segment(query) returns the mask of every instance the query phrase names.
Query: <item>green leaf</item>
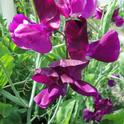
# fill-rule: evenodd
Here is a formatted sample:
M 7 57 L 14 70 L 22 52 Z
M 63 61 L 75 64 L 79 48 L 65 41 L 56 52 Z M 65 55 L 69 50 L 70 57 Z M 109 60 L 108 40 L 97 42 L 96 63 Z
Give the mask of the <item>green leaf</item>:
M 5 118 L 9 116 L 12 111 L 12 105 L 8 104 L 5 104 L 0 102 L 0 116 L 1 114 L 3 118 Z
M 18 54 L 22 54 L 26 52 L 27 51 L 18 47 L 15 47 L 14 52 Z
M 75 104 L 72 116 L 71 117 L 71 123 L 76 124 L 78 119 L 80 108 L 80 104 L 79 106 L 80 101 L 78 97 L 78 99 L 76 98 Z
M 56 124 L 69 124 L 69 122 L 71 118 L 72 114 L 75 104 L 76 100 L 71 100 L 73 99 L 69 100 L 68 100 L 62 103 L 63 104 L 59 107 L 56 117 Z
M 23 106 L 21 107 L 26 107 L 22 101 L 19 100 L 21 99 L 19 99 L 8 92 L 4 90 L 1 90 L 0 93 L 1 94 L 6 98 L 18 105 Z
M 9 49 L 8 51 L 7 47 L 5 47 L 2 43 L 1 41 L 0 46 L 0 57 L 1 57 L 6 54 L 10 54 Z
M 120 55 L 119 60 L 119 64 L 120 70 L 122 73 L 123 75 L 124 73 L 124 52 L 121 52 Z
M 0 124 L 17 124 L 18 121 L 18 124 L 22 124 L 22 122 L 20 116 L 18 112 L 18 109 L 14 107 L 10 104 L 1 103 L 0 101 L 0 113 L 1 119 L 0 120 Z
M 119 109 L 121 110 L 118 110 L 111 114 L 107 115 L 104 116 L 103 120 L 110 120 L 114 122 L 111 124 L 124 124 L 124 109 Z
M 0 88 L 1 88 L 7 84 L 8 80 L 8 79 L 3 69 L 3 66 L 4 64 L 4 67 L 8 73 L 9 76 L 11 76 L 14 66 L 14 60 L 12 56 L 8 55 L 5 55 L 1 57 L 0 60 L 3 64 L 3 65 L 2 66 L 0 63 Z
M 112 16 L 116 7 L 117 1 L 118 0 L 112 0 L 114 1 L 110 2 L 109 6 L 108 4 L 106 15 L 105 13 L 103 20 L 102 21 L 102 28 L 100 29 L 102 29 L 99 37 L 100 37 L 107 32 L 110 27 Z

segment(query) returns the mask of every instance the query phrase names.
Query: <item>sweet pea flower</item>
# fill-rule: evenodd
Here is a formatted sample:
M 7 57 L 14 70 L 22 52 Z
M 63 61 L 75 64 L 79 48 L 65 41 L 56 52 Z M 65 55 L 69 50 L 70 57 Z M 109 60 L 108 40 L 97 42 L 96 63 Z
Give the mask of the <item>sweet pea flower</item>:
M 117 10 L 116 8 L 113 14 L 112 19 L 115 23 L 117 25 L 115 26 L 121 27 L 124 23 L 124 17 L 123 19 L 120 15 L 119 17 L 119 7 Z
M 99 122 L 101 121 L 104 115 L 109 114 L 112 112 L 112 102 L 108 99 L 99 99 L 99 100 L 95 102 L 94 107 L 94 111 L 91 111 L 88 109 L 87 108 L 83 110 L 83 117 L 86 122 L 92 121 Z
M 119 55 L 120 49 L 120 44 L 118 36 L 118 33 L 116 31 L 112 30 L 109 31 L 102 36 L 102 38 L 94 42 L 90 43 L 88 43 L 87 25 L 87 23 L 85 19 L 83 18 L 79 20 L 70 20 L 66 22 L 65 33 L 66 39 L 66 43 L 69 55 L 70 55 L 70 58 L 74 59 L 85 60 L 91 58 L 93 58 L 99 61 L 108 62 L 113 62 L 117 60 Z
M 88 18 L 94 15 L 96 8 L 97 0 L 33 0 L 34 2 L 35 7 L 38 15 L 40 19 L 43 23 L 48 24 L 51 28 L 56 29 L 58 29 L 60 25 L 60 15 L 62 15 L 66 17 L 66 18 L 73 17 L 81 17 Z
M 110 87 L 114 87 L 116 85 L 116 81 L 113 79 L 119 79 L 120 77 L 120 75 L 118 74 L 113 74 L 112 73 L 111 78 L 108 79 L 108 86 Z
M 94 99 L 99 97 L 99 93 L 97 92 L 96 88 L 95 88 L 91 85 L 84 81 L 81 81 L 81 70 L 87 66 L 88 62 L 86 60 L 85 62 L 78 60 L 69 60 L 65 59 L 65 60 L 56 61 L 49 65 L 49 68 L 44 68 L 36 70 L 36 72 L 33 76 L 32 79 L 39 83 L 45 84 L 46 86 L 46 88 L 41 91 L 36 97 L 35 95 L 34 101 L 42 108 L 46 108 L 61 95 L 62 96 L 64 96 L 66 94 L 66 90 L 67 84 L 69 84 L 73 90 L 82 95 L 88 96 L 92 96 Z
M 100 20 L 102 18 L 103 10 L 99 8 L 96 8 L 96 9 L 95 13 L 94 18 Z
M 108 80 L 108 86 L 111 87 L 115 86 L 116 84 L 117 83 L 113 80 L 112 79 Z
M 55 30 L 53 29 L 58 29 L 60 25 L 60 14 L 58 9 L 55 4 L 54 0 L 32 0 L 34 1 L 34 5 L 39 18 L 42 23 L 48 26 L 52 29 Z
M 94 13 L 96 8 L 97 0 L 54 0 L 56 4 L 56 5 L 59 9 L 61 14 L 65 16 L 66 17 L 81 17 L 79 16 L 86 18 L 87 18 L 91 17 Z
M 112 21 L 117 25 L 115 26 L 121 27 L 124 23 L 124 17 L 123 19 L 120 15 L 119 17 L 119 8 L 118 8 L 116 9 L 115 9 L 113 14 L 112 17 Z M 97 8 L 95 14 L 94 18 L 99 20 L 100 19 L 102 18 L 103 10 L 99 8 Z
M 47 53 L 51 50 L 52 46 L 50 39 L 51 35 L 51 31 L 48 31 L 47 27 L 45 25 L 41 24 L 37 24 L 32 22 L 26 17 L 22 14 L 17 14 L 13 19 L 13 20 L 9 26 L 9 29 L 11 37 L 14 43 L 19 47 L 23 49 L 29 50 L 33 50 L 40 53 Z

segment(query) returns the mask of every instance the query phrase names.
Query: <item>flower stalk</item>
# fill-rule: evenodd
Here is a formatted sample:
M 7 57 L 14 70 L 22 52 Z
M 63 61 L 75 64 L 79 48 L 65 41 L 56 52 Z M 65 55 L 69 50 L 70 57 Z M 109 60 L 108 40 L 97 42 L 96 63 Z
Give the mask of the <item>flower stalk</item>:
M 36 89 L 36 85 L 37 85 L 35 81 L 34 80 L 32 90 L 29 103 L 28 107 L 27 116 L 27 124 L 31 124 L 31 114 L 33 102 L 33 100 L 35 93 Z M 36 58 L 36 62 L 35 66 L 37 69 L 40 65 L 40 54 L 38 53 Z

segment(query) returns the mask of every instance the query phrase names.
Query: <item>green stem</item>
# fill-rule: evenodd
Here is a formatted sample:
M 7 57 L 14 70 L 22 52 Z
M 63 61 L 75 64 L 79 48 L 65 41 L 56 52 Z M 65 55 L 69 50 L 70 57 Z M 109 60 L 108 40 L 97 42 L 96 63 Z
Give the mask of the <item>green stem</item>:
M 33 80 L 29 79 L 31 80 L 28 80 L 27 79 L 19 82 L 13 83 L 14 86 L 17 86 L 25 83 L 26 81 L 28 83 Z M 11 85 L 8 85 L 3 88 L 4 89 L 11 87 Z
M 89 21 L 88 23 L 89 27 L 95 31 L 97 34 L 98 32 L 98 31 L 92 24 L 91 25 Z
M 59 101 L 58 100 L 57 106 L 54 112 L 52 117 L 51 118 L 48 122 L 48 124 L 51 124 L 54 119 L 56 115 L 60 104 L 62 99 L 62 96 L 60 96 Z
M 27 124 L 31 124 L 31 114 L 33 102 L 34 94 L 35 96 L 36 86 L 37 84 L 34 80 L 33 85 L 31 95 L 28 108 L 27 115 Z M 40 64 L 40 54 L 38 52 L 36 60 L 36 64 L 35 67 L 38 68 Z
M 12 90 L 16 97 L 20 100 L 21 100 L 24 105 L 27 106 L 27 105 L 24 101 L 20 96 L 13 83 L 5 67 L 4 66 L 3 62 L 0 60 L 0 64 L 8 80 Z
M 19 99 L 11 94 L 5 90 L 1 90 L 0 93 L 2 96 L 3 94 L 3 97 L 9 100 L 22 107 L 27 108 L 27 106 L 22 103 Z

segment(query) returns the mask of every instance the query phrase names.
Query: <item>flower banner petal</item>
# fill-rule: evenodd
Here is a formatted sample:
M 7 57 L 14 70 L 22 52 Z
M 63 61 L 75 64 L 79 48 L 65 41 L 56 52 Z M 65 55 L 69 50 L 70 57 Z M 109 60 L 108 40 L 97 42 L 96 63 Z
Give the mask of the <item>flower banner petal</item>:
M 70 58 L 74 59 L 85 60 L 85 58 L 88 46 L 88 42 L 87 29 L 87 23 L 85 19 L 80 19 L 82 20 L 71 20 L 66 22 L 65 32 L 66 38 L 66 43 L 69 55 L 70 55 Z
M 36 10 L 41 22 L 44 24 L 45 24 L 51 27 L 51 29 L 58 29 L 60 25 L 60 16 L 59 11 L 55 4 L 54 0 L 34 0 L 34 3 Z
M 27 17 L 22 14 L 16 14 L 14 17 L 12 22 L 10 23 L 9 28 L 10 32 L 14 32 L 14 31 L 17 27 L 19 25 L 25 22 L 32 23 Z
M 97 1 L 98 0 L 87 0 L 87 3 L 86 3 L 84 8 L 82 12 L 82 17 L 87 18 L 88 18 L 94 15 L 96 9 Z
M 47 53 L 51 50 L 52 46 L 50 39 L 51 35 L 51 32 L 48 32 L 45 26 L 41 24 L 36 24 L 28 20 L 25 16 L 21 14 L 22 15 L 16 15 L 13 20 L 9 27 L 11 37 L 14 43 L 19 47 L 23 49 L 33 50 L 40 53 Z

